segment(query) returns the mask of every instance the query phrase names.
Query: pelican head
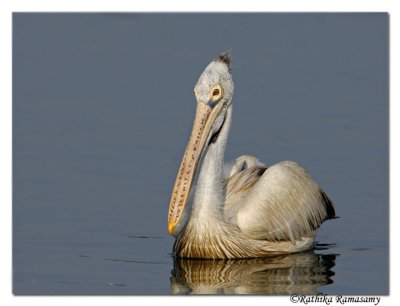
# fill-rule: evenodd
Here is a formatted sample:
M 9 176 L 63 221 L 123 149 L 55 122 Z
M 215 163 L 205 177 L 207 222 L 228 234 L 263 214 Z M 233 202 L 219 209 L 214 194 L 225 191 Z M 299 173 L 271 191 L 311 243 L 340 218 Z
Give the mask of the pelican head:
M 230 56 L 229 52 L 225 52 L 212 61 L 206 68 L 201 75 L 194 89 L 197 105 L 196 113 L 191 135 L 184 154 L 176 179 L 171 198 L 168 217 L 168 230 L 171 235 L 176 235 L 176 228 L 181 218 L 188 199 L 188 195 L 200 160 L 203 154 L 212 143 L 215 142 L 223 126 L 228 108 L 231 104 L 234 90 L 234 86 L 230 70 Z

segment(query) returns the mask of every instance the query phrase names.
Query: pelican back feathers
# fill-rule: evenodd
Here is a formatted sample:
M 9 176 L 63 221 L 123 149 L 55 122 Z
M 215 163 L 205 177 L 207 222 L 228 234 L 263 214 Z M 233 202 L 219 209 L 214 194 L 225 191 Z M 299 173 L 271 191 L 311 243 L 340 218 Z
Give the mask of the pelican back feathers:
M 293 241 L 317 229 L 324 221 L 335 217 L 335 211 L 331 201 L 328 197 L 312 179 L 302 167 L 298 166 L 296 162 L 286 161 L 276 164 L 266 169 L 259 179 L 248 193 L 244 200 L 243 204 L 237 212 L 237 224 L 241 231 L 247 236 L 254 239 L 264 239 L 272 241 L 290 240 Z

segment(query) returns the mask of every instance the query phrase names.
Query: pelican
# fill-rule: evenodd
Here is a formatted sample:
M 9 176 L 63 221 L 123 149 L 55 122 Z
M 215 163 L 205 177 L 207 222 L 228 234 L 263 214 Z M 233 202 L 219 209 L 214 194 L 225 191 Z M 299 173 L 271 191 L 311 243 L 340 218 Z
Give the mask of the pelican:
M 245 155 L 238 158 L 232 163 L 224 165 L 224 154 L 232 118 L 232 101 L 234 90 L 230 64 L 231 58 L 229 51 L 220 55 L 207 66 L 201 75 L 194 89 L 197 105 L 192 131 L 174 185 L 170 202 L 168 217 L 168 232 L 176 238 L 173 249 L 175 257 L 191 258 L 220 259 L 252 258 L 305 251 L 313 246 L 317 228 L 326 220 L 335 218 L 335 211 L 331 201 L 325 193 L 297 163 L 290 161 L 280 162 L 269 167 L 254 157 Z M 197 187 L 191 186 L 197 176 Z

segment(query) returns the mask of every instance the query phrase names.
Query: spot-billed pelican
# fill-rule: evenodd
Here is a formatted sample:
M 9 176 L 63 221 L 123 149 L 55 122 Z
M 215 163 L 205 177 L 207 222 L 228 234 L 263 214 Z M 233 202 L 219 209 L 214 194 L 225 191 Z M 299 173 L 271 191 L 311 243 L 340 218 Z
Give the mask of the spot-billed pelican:
M 230 68 L 230 53 L 223 53 L 209 64 L 201 75 L 194 89 L 197 102 L 197 108 L 191 134 L 176 179 L 171 198 L 168 217 L 168 232 L 176 238 L 174 246 L 174 255 L 179 257 L 196 258 L 240 258 L 261 257 L 276 254 L 300 252 L 312 247 L 316 230 L 323 221 L 335 217 L 335 211 L 329 198 L 312 179 L 305 170 L 292 161 L 284 161 L 268 167 L 253 156 L 241 156 L 233 163 L 224 166 L 224 153 L 232 116 L 232 100 L 234 89 Z M 192 182 L 198 174 L 197 186 L 193 187 Z

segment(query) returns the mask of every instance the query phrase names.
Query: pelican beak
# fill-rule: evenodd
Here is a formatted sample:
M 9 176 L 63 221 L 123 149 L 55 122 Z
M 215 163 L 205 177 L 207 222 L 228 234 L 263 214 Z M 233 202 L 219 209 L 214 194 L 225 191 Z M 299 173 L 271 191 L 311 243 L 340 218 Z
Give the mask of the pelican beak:
M 210 133 L 214 122 L 223 108 L 224 103 L 218 103 L 215 105 L 198 101 L 195 118 L 190 138 L 183 157 L 175 182 L 170 202 L 168 217 L 168 232 L 172 235 L 177 224 L 181 217 L 187 202 L 189 192 L 201 157 L 204 150 L 208 145 L 208 141 L 210 137 Z

